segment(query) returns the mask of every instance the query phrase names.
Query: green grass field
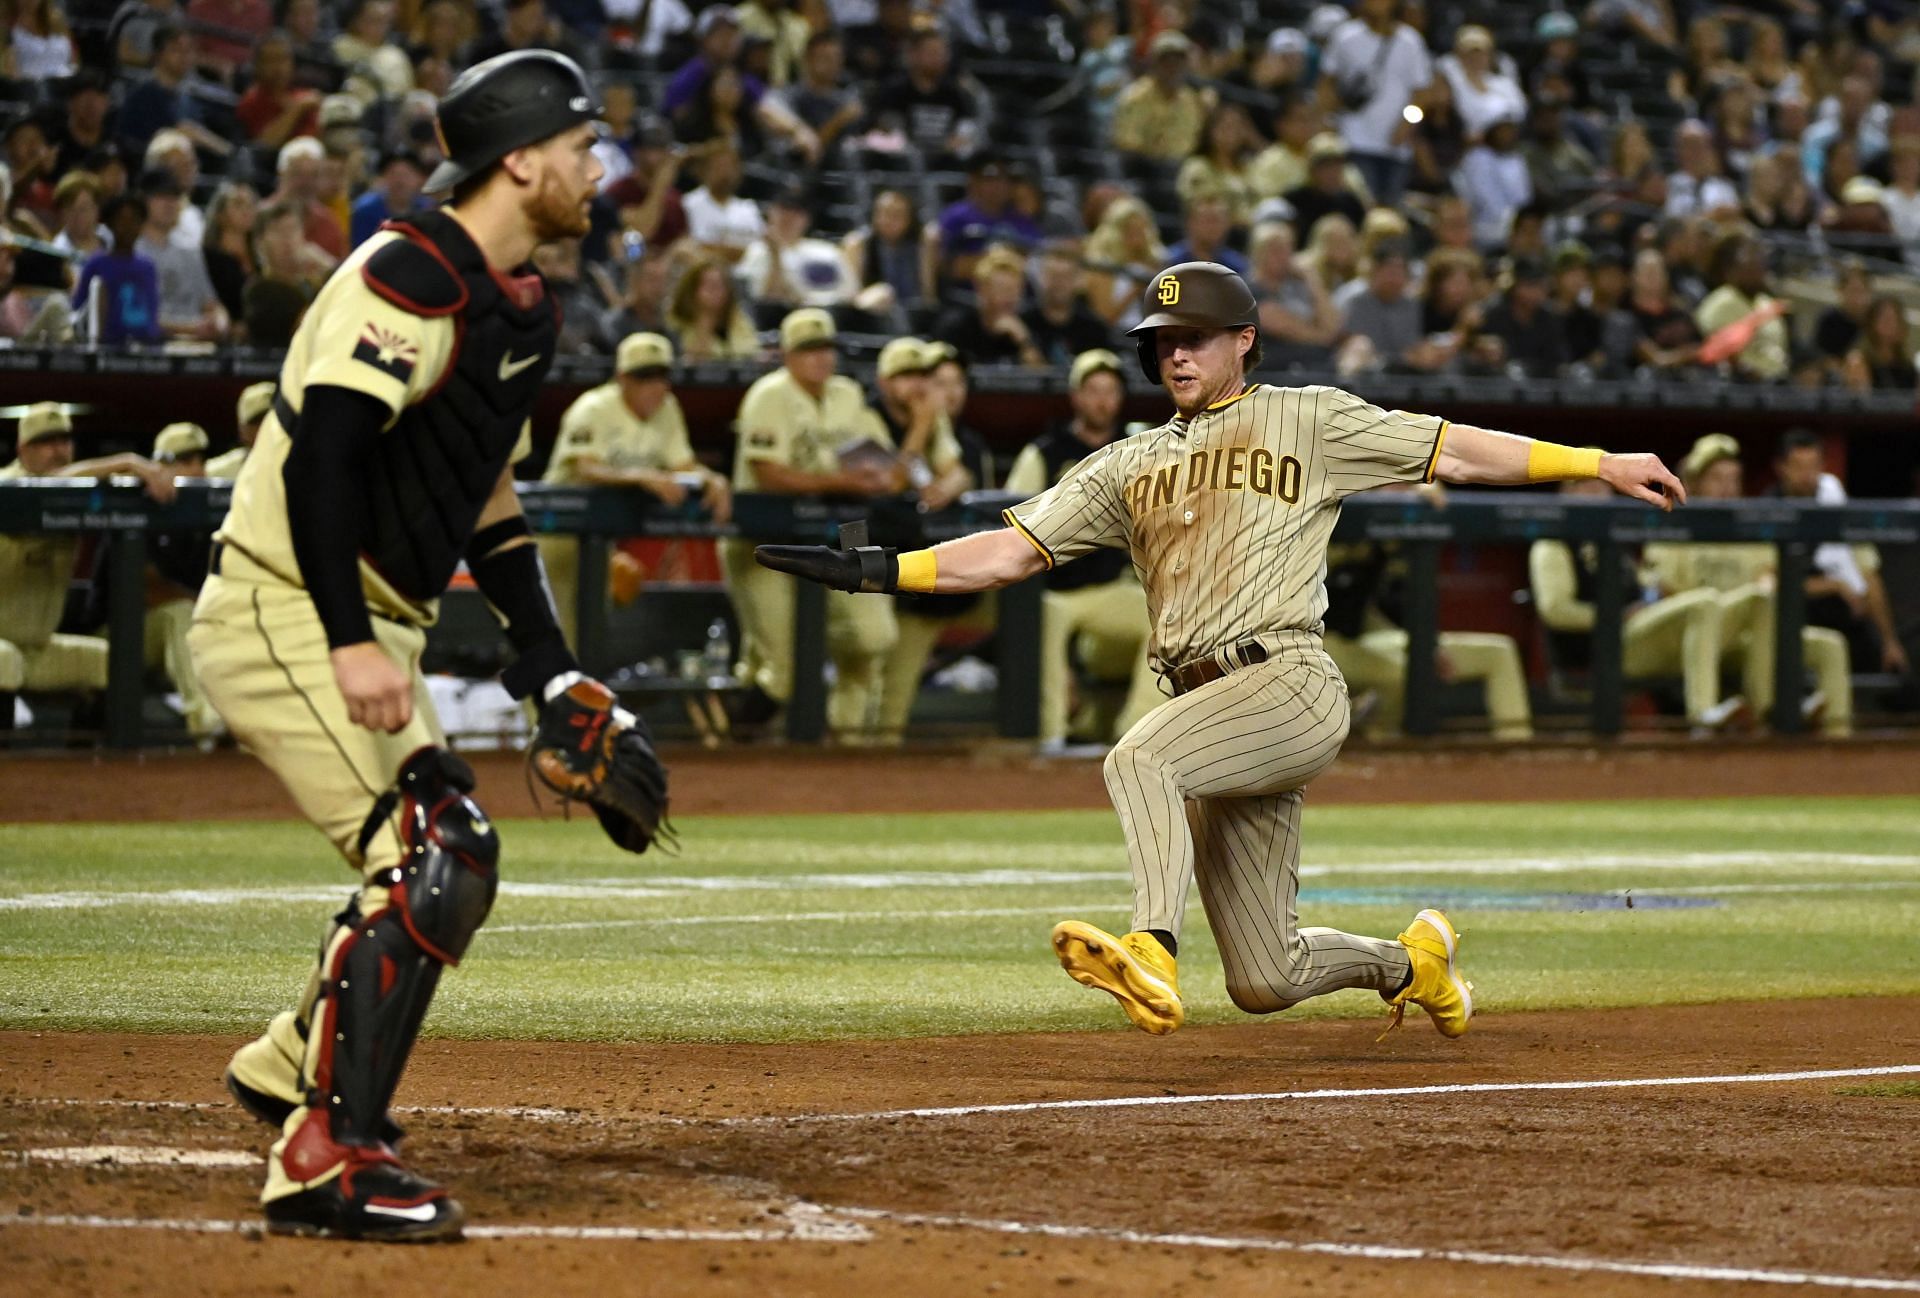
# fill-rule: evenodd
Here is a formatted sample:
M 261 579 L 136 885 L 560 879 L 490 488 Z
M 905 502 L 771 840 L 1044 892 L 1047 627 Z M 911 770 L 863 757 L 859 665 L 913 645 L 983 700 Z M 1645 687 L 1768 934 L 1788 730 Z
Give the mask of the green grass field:
M 681 855 L 631 858 L 613 849 L 589 820 L 504 823 L 503 893 L 462 968 L 446 980 L 429 1029 L 450 1036 L 591 1039 L 762 1040 L 1123 1027 L 1112 1004 L 1065 979 L 1046 944 L 1051 923 L 1070 916 L 1124 928 L 1129 891 L 1115 818 L 1103 812 L 704 819 L 685 821 Z M 1445 904 L 1466 934 L 1465 956 L 1482 1011 L 1758 998 L 1920 993 L 1920 799 L 1783 799 L 1703 802 L 1318 808 L 1307 813 L 1302 922 L 1392 935 L 1421 904 Z M 289 824 L 0 826 L 0 1027 L 249 1032 L 296 994 L 325 921 L 353 883 L 310 828 Z M 1218 958 L 1195 899 L 1180 964 L 1192 1022 L 1238 1020 L 1221 987 Z M 1312 1016 L 1379 1015 L 1377 997 L 1349 991 L 1292 1012 Z

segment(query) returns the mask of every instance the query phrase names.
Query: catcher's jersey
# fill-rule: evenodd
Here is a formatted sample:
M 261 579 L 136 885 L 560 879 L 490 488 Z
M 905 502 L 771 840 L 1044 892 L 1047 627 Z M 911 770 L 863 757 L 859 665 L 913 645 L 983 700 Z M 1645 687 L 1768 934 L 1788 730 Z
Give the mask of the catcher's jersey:
M 292 338 L 279 377 L 277 393 L 298 413 L 308 386 L 340 386 L 375 398 L 391 411 L 389 427 L 405 408 L 435 391 L 454 354 L 457 328 L 452 316 L 426 317 L 406 312 L 372 290 L 360 270 L 375 251 L 403 235 L 381 230 L 357 248 L 326 281 Z M 275 411 L 264 418 L 254 447 L 239 466 L 228 515 L 215 535 L 288 584 L 302 587 L 287 516 L 284 469 L 292 441 Z M 359 568 L 368 606 L 379 615 L 428 624 L 436 618 L 437 602 L 417 603 L 396 592 L 363 558 Z M 531 445 L 525 429 L 512 458 L 523 459 Z M 302 436 L 326 436 L 325 427 L 302 428 Z
M 1385 410 L 1331 387 L 1288 388 L 1257 385 L 1188 419 L 1177 416 L 1162 427 L 1119 440 L 1084 460 L 1052 487 L 1004 515 L 1042 554 L 1049 567 L 1103 545 L 1128 547 L 1148 597 L 1152 656 L 1171 667 L 1262 633 L 1323 629 L 1325 555 L 1342 497 L 1382 484 L 1431 480 L 1447 425 L 1440 417 Z

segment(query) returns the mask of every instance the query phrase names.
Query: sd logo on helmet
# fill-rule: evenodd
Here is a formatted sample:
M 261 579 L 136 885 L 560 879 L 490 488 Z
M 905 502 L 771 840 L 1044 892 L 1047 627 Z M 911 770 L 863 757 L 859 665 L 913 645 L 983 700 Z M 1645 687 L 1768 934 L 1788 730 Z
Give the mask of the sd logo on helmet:
M 1161 381 L 1153 331 L 1165 327 L 1224 329 L 1258 327 L 1258 308 L 1251 289 L 1237 273 L 1221 263 L 1196 261 L 1177 264 L 1160 272 L 1147 286 L 1143 303 L 1149 313 L 1128 332 L 1136 338 L 1140 366 L 1149 381 L 1157 385 Z

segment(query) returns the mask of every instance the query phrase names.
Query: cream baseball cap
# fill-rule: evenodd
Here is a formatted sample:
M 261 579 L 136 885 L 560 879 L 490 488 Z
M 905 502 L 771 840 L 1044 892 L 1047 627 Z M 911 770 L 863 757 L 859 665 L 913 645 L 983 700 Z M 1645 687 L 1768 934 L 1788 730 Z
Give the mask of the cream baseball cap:
M 206 430 L 196 423 L 182 421 L 167 425 L 156 436 L 153 448 L 153 458 L 162 462 L 170 462 L 193 455 L 204 455 L 211 442 Z
M 250 385 L 244 389 L 237 400 L 236 409 L 237 422 L 243 425 L 252 423 L 264 418 L 271 408 L 276 392 L 276 384 L 271 381 L 263 381 Z
M 920 374 L 928 372 L 938 363 L 938 359 L 921 339 L 909 336 L 893 339 L 882 348 L 877 361 L 877 375 L 884 380 L 904 374 Z
M 19 422 L 18 441 L 21 446 L 43 439 L 72 435 L 72 421 L 65 405 L 60 402 L 40 402 L 30 406 Z
M 623 375 L 648 374 L 669 371 L 674 361 L 673 346 L 669 339 L 659 333 L 639 332 L 628 336 L 621 341 L 616 351 L 616 373 Z
M 1740 460 L 1741 450 L 1736 438 L 1724 433 L 1709 433 L 1699 438 L 1682 461 L 1680 466 L 1682 478 L 1689 480 L 1696 479 L 1715 463 L 1727 459 Z
M 834 345 L 837 338 L 837 330 L 831 315 L 821 308 L 802 308 L 791 312 L 782 320 L 779 331 L 781 350 L 788 351 Z
M 1109 371 L 1120 377 L 1124 387 L 1124 369 L 1117 354 L 1109 349 L 1097 348 L 1083 352 L 1076 356 L 1071 365 L 1069 377 L 1069 390 L 1078 390 L 1091 375 L 1103 371 Z

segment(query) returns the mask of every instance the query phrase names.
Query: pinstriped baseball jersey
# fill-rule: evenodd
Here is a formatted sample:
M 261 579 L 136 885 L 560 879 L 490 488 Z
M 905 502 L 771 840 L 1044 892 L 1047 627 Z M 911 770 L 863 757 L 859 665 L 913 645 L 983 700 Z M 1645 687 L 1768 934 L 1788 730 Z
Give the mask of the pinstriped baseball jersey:
M 1164 664 L 1180 665 L 1257 634 L 1322 630 L 1326 550 L 1343 497 L 1386 483 L 1432 480 L 1447 422 L 1435 416 L 1383 410 L 1343 390 L 1322 386 L 1295 388 L 1256 385 L 1195 415 L 1116 442 L 1085 459 L 1048 491 L 1006 511 L 1004 517 L 1038 549 L 1050 567 L 1104 545 L 1128 547 L 1148 596 L 1153 655 Z

